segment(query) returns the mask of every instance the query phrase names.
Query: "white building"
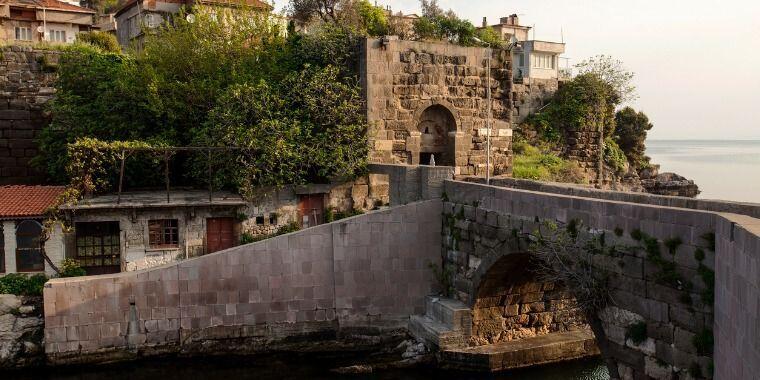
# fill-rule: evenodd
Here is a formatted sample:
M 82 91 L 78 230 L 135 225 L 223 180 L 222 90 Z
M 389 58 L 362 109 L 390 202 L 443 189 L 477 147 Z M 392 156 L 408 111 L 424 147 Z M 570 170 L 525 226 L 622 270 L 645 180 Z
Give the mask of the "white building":
M 9 43 L 36 43 L 44 41 L 52 43 L 73 43 L 78 33 L 92 30 L 96 11 L 66 2 L 54 0 L 0 0 L 0 40 Z
M 63 234 L 60 226 L 55 226 L 48 234 L 48 239 L 43 241 L 44 231 L 43 223 L 46 210 L 55 204 L 58 198 L 65 189 L 60 186 L 33 186 L 14 185 L 10 186 L 0 186 L 0 275 L 11 273 L 44 273 L 50 276 L 56 273 L 44 258 L 43 251 L 54 264 L 58 265 L 65 257 L 65 247 Z
M 515 14 L 506 17 L 501 17 L 499 24 L 489 26 L 486 18 L 484 16 L 482 28 L 492 28 L 502 39 L 505 43 L 512 42 L 518 43 L 513 50 L 513 56 L 514 68 L 513 72 L 515 81 L 519 83 L 530 79 L 549 80 L 560 80 L 560 57 L 565 51 L 565 44 L 560 42 L 539 41 L 529 38 L 531 27 L 519 25 L 519 16 Z

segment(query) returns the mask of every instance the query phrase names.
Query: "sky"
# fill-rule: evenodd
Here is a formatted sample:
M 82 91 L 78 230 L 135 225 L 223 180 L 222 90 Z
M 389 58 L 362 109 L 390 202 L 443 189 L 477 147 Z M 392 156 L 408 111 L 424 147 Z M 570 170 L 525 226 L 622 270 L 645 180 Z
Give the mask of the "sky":
M 491 24 L 497 23 L 499 17 L 517 13 L 521 24 L 535 27 L 535 39 L 560 41 L 563 35 L 567 45 L 565 55 L 571 65 L 598 54 L 610 55 L 624 62 L 627 69 L 635 73 L 634 82 L 638 89 L 639 98 L 630 105 L 646 113 L 655 126 L 648 137 L 655 139 L 760 139 L 760 1 L 751 0 L 452 0 L 438 0 L 443 9 L 453 9 L 460 17 L 468 19 L 479 27 L 485 15 Z M 378 5 L 390 5 L 394 12 L 419 13 L 419 0 L 377 0 Z M 279 9 L 286 0 L 279 0 Z

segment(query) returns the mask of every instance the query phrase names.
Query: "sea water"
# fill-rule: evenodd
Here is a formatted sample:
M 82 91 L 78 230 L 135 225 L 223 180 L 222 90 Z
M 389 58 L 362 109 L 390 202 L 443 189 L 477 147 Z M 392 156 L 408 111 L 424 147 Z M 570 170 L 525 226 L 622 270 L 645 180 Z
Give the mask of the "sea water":
M 647 154 L 652 158 L 652 162 L 660 165 L 660 173 L 673 172 L 692 180 L 699 186 L 701 193 L 698 197 L 704 199 L 716 199 L 747 202 L 760 203 L 760 140 L 646 140 Z

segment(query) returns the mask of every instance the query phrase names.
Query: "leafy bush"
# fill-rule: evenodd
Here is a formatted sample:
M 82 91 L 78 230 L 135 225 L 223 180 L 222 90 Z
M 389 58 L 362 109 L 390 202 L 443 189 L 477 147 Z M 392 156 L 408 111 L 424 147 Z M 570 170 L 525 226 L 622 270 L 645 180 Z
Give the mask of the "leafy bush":
M 240 239 L 240 244 L 243 245 L 249 244 L 257 241 L 255 236 L 248 232 L 245 232 L 241 234 Z
M 624 153 L 613 139 L 607 138 L 604 145 L 604 161 L 618 172 L 625 172 L 627 164 L 627 159 Z
M 8 274 L 0 278 L 0 294 L 8 294 L 32 296 L 41 296 L 44 285 L 49 279 L 43 274 L 37 274 L 29 276 L 24 274 L 12 273 L 13 274 Z
M 73 259 L 64 259 L 61 263 L 59 269 L 60 273 L 60 277 L 78 277 L 87 275 L 86 271 L 82 268 L 77 260 Z
M 637 169 L 642 169 L 649 166 L 649 158 L 645 154 L 646 147 L 645 142 L 647 136 L 647 132 L 653 128 L 653 124 L 649 122 L 648 116 L 641 112 L 636 112 L 632 107 L 626 107 L 616 113 L 615 118 L 615 127 L 614 136 L 616 141 L 630 162 L 635 165 Z
M 97 47 L 106 52 L 110 52 L 117 53 L 121 52 L 121 48 L 115 36 L 109 33 L 96 31 L 92 31 L 90 32 L 82 33 L 78 34 L 77 39 L 78 42 L 89 44 Z
M 367 148 L 364 133 L 368 125 L 361 111 L 361 98 L 352 64 L 355 58 L 353 48 L 360 35 L 348 29 L 335 26 L 321 28 L 308 35 L 294 34 L 286 38 L 275 20 L 254 10 L 243 9 L 215 14 L 205 7 L 195 7 L 195 22 L 189 23 L 181 13 L 155 33 L 146 35 L 142 50 L 128 54 L 106 52 L 89 44 L 79 44 L 62 54 L 55 100 L 49 103 L 52 120 L 40 135 L 40 153 L 34 163 L 46 170 L 55 183 L 78 182 L 76 188 L 112 191 L 118 171 L 113 158 L 120 150 L 97 148 L 101 145 L 142 144 L 147 147 L 205 145 L 222 146 L 239 145 L 250 149 L 247 155 L 220 154 L 214 157 L 215 171 L 214 186 L 244 192 L 260 185 L 323 181 L 335 177 L 349 178 L 364 171 Z M 171 183 L 180 186 L 204 186 L 208 184 L 206 153 L 172 155 L 170 162 Z M 129 156 L 125 173 L 125 187 L 153 187 L 163 183 L 163 173 L 157 169 L 155 154 L 142 153 Z M 73 144 L 84 157 L 74 164 L 68 144 Z M 252 118 L 247 120 L 234 114 L 238 111 Z M 95 162 L 97 166 L 82 165 Z
M 276 236 L 278 235 L 282 235 L 298 231 L 302 228 L 301 227 L 297 222 L 291 222 L 287 224 L 280 227 L 277 231 Z

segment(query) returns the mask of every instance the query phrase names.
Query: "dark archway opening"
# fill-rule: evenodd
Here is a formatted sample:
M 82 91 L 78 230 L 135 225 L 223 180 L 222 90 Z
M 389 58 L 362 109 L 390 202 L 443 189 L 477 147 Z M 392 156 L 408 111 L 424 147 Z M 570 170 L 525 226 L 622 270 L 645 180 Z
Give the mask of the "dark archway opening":
M 457 128 L 455 117 L 447 108 L 441 105 L 432 105 L 422 112 L 418 125 L 418 130 L 421 134 L 419 161 L 420 165 L 431 165 L 434 159 L 436 166 L 455 166 L 455 162 L 454 137 L 450 135 L 450 132 L 455 132 Z
M 515 253 L 502 257 L 483 276 L 477 289 L 473 307 L 473 325 L 470 343 L 473 347 L 535 337 L 547 334 L 580 330 L 589 330 L 583 310 L 578 305 L 572 294 L 560 283 L 542 280 L 536 274 L 529 253 Z

